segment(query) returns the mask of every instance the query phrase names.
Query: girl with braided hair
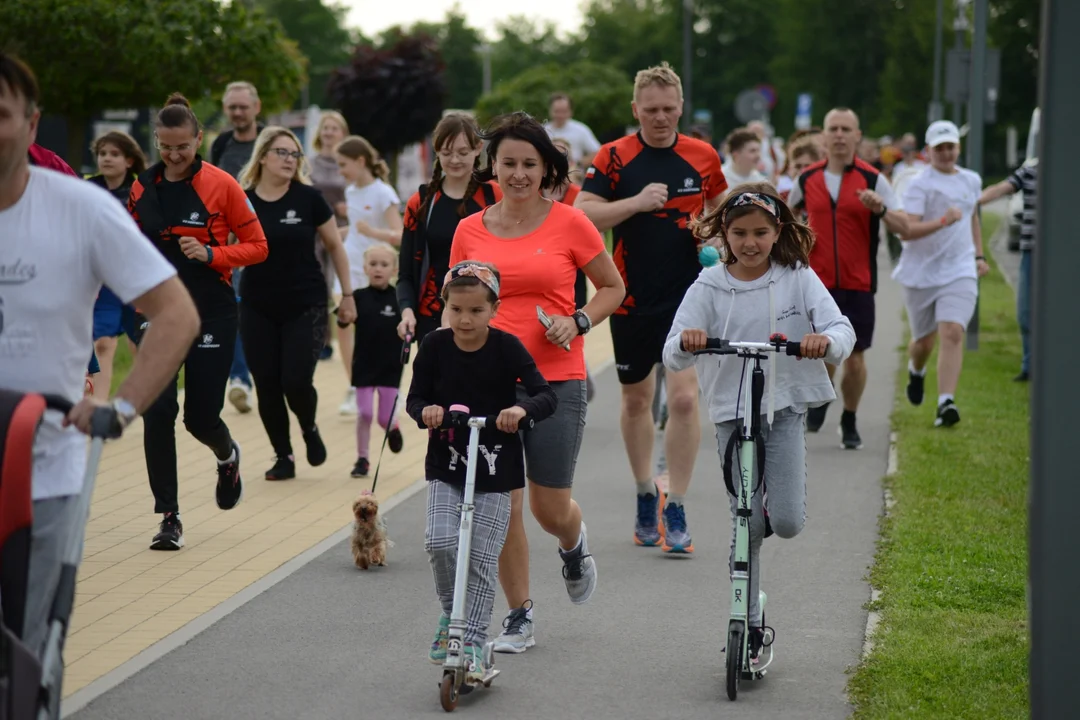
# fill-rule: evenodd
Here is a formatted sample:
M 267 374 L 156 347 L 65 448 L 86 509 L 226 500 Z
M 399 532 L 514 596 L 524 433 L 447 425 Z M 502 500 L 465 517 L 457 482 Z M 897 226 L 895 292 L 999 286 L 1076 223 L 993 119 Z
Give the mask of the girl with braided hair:
M 441 326 L 443 305 L 442 282 L 450 266 L 451 243 L 460 220 L 497 202 L 502 196 L 497 184 L 480 182 L 478 174 L 482 144 L 476 122 L 468 114 L 453 112 L 443 117 L 434 130 L 432 144 L 436 153 L 432 179 L 409 198 L 404 216 L 397 294 L 401 312 L 398 334 L 403 340 L 410 335 L 419 343 L 428 332 Z

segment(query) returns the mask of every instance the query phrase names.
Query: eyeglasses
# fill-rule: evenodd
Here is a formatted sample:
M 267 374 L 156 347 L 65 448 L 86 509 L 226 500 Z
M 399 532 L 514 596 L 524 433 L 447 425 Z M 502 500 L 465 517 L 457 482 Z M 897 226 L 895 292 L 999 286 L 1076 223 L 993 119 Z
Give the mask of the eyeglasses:
M 304 157 L 304 153 L 299 151 L 292 151 L 282 148 L 273 148 L 269 151 L 277 155 L 280 159 L 285 159 L 290 157 L 296 160 L 299 160 Z
M 194 143 L 186 143 L 176 146 L 164 145 L 155 139 L 155 147 L 162 153 L 185 153 L 190 151 L 194 148 Z

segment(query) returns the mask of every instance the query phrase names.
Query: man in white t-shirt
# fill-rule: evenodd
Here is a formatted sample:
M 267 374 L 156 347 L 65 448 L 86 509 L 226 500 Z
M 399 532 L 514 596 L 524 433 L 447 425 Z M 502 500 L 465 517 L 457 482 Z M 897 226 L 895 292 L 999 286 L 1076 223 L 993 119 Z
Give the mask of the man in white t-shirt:
M 964 332 L 974 312 L 978 295 L 978 278 L 990 271 L 984 257 L 979 219 L 976 211 L 981 190 L 979 174 L 956 166 L 960 148 L 960 135 L 955 123 L 943 120 L 931 123 L 925 135 L 932 163 L 908 183 L 902 204 L 909 220 L 907 233 L 901 234 L 903 245 L 900 259 L 892 275 L 903 287 L 912 338 L 909 347 L 909 381 L 906 395 L 912 404 L 920 405 L 923 401 L 926 364 L 940 336 L 940 346 L 937 369 L 939 393 L 935 426 L 948 427 L 959 422 L 960 416 L 954 399 L 962 367 Z
M 741 128 L 731 132 L 725 140 L 729 154 L 728 161 L 721 167 L 730 189 L 744 183 L 768 182 L 767 176 L 758 170 L 762 155 L 762 143 L 757 134 L 746 128 Z
M 569 159 L 572 166 L 576 165 L 589 166 L 595 154 L 600 148 L 600 144 L 593 132 L 587 125 L 572 118 L 572 102 L 568 95 L 561 93 L 552 94 L 549 103 L 549 121 L 543 125 L 552 139 L 564 139 L 571 145 L 571 155 Z
M 44 648 L 50 604 L 58 586 L 63 552 L 70 531 L 84 527 L 74 513 L 86 470 L 86 438 L 78 431 L 87 432 L 94 409 L 110 406 L 105 400 L 83 397 L 86 362 L 92 343 L 92 307 L 102 284 L 109 286 L 125 304 L 134 303 L 150 321 L 133 369 L 120 386 L 111 405 L 123 426 L 129 424 L 157 398 L 179 367 L 200 327 L 195 306 L 170 263 L 146 240 L 122 205 L 103 189 L 75 177 L 28 165 L 28 149 L 35 138 L 39 119 L 37 83 L 30 68 L 15 58 L 0 52 L 0 387 L 8 390 L 61 395 L 77 405 L 65 418 L 48 411 L 34 441 L 32 477 L 33 517 L 25 615 L 21 636 L 27 647 L 40 654 Z

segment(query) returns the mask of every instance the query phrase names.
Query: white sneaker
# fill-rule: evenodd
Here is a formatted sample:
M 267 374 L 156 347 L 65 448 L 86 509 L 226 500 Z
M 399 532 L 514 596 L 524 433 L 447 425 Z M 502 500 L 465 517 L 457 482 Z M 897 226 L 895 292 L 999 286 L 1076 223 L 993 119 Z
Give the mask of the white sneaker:
M 344 400 L 339 407 L 339 414 L 346 416 L 353 416 L 357 415 L 355 388 L 350 388 L 346 395 Z
M 510 610 L 503 622 L 504 631 L 493 641 L 493 648 L 494 652 L 519 654 L 525 652 L 526 649 L 535 645 L 534 628 L 533 620 L 527 615 L 532 605 L 531 601 L 527 601 L 522 607 Z
M 229 384 L 227 394 L 228 399 L 238 412 L 245 414 L 251 411 L 250 398 L 250 393 L 248 388 L 238 381 L 232 380 Z

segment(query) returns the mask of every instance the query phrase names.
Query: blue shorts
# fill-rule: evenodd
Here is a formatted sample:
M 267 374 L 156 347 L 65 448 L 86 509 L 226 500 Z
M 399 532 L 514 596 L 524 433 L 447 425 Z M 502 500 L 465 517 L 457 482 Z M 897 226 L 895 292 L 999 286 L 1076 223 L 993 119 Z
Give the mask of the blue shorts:
M 108 288 L 103 286 L 93 308 L 93 341 L 105 337 L 117 337 L 122 334 L 127 334 L 133 341 L 137 342 L 136 321 L 136 312 L 132 306 L 124 304 L 118 296 Z
M 88 374 L 96 374 L 100 372 L 100 366 L 95 352 L 92 350 L 90 361 L 88 365 Z

